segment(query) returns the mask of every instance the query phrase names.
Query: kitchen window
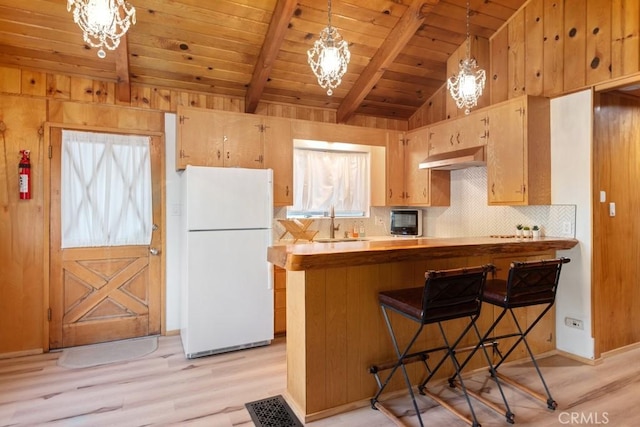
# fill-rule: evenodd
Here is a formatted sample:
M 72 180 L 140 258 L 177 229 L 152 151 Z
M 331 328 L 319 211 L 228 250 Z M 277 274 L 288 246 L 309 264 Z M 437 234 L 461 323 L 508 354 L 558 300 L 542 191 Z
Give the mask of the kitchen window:
M 287 217 L 327 217 L 333 205 L 336 217 L 363 217 L 368 216 L 370 205 L 370 198 L 371 153 L 367 146 L 362 146 L 351 144 L 295 140 L 294 145 L 294 186 L 293 205 L 287 209 Z

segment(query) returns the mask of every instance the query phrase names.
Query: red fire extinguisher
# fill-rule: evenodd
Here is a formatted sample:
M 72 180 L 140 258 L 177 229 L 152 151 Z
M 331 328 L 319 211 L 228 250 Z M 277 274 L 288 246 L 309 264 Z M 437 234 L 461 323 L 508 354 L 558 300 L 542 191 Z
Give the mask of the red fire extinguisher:
M 20 199 L 31 199 L 31 173 L 30 154 L 30 150 L 20 150 L 20 153 L 22 156 L 19 163 L 19 189 Z

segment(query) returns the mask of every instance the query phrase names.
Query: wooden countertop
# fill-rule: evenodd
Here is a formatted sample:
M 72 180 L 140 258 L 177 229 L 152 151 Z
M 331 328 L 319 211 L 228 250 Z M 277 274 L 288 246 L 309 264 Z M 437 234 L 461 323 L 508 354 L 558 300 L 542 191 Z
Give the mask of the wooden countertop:
M 285 269 L 295 271 L 332 267 L 340 267 L 416 260 L 428 258 L 451 258 L 467 256 L 480 256 L 490 254 L 505 254 L 570 249 L 578 244 L 578 240 L 571 238 L 546 237 L 531 239 L 484 237 L 470 237 L 466 238 L 426 238 L 357 241 L 341 242 L 317 242 L 276 246 L 268 247 L 267 261 Z

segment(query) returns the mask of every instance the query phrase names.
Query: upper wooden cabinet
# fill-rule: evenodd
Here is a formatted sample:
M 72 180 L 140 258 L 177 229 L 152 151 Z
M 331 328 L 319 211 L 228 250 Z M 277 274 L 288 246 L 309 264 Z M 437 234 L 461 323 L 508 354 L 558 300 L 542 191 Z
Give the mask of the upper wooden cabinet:
M 488 118 L 486 110 L 472 113 L 472 114 L 445 121 L 429 126 L 429 155 L 439 154 L 477 146 L 485 145 L 487 143 L 488 131 Z
M 183 169 L 188 165 L 220 167 L 273 168 L 273 177 L 274 205 L 280 206 L 291 205 L 293 200 L 293 146 L 291 136 L 291 121 L 287 119 L 180 106 L 178 112 L 176 169 Z
M 291 120 L 282 118 L 263 117 L 263 130 L 262 135 L 263 139 L 264 167 L 272 169 L 274 174 L 273 180 L 274 206 L 289 206 L 293 204 L 293 143 L 291 135 Z
M 202 166 L 223 166 L 223 130 L 222 115 L 213 114 L 211 110 L 178 106 L 177 113 L 176 169 L 180 170 L 185 168 L 188 164 Z
M 487 109 L 490 126 L 487 147 L 488 204 L 493 205 L 530 205 L 551 204 L 550 142 L 550 106 L 548 98 L 524 96 L 494 105 Z
M 407 132 L 404 136 L 398 132 L 395 138 L 390 138 L 387 148 L 387 190 L 386 205 L 391 206 L 448 206 L 450 202 L 450 172 L 419 169 L 419 163 L 427 157 L 428 153 L 429 137 L 428 128 L 422 128 L 415 131 Z
M 179 106 L 177 112 L 177 151 L 176 155 L 177 169 L 184 169 L 188 164 L 202 166 L 263 168 L 263 156 L 261 131 L 262 127 L 262 117 L 238 113 L 223 112 L 197 108 Z
M 388 206 L 400 206 L 405 204 L 405 141 L 403 132 L 391 132 L 386 149 L 386 189 L 385 204 Z

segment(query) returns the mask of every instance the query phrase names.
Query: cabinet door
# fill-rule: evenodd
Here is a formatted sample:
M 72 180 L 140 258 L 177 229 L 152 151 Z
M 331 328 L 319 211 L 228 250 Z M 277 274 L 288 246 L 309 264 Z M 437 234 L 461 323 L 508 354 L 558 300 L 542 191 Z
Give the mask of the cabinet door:
M 404 156 L 405 150 L 403 134 L 392 131 L 387 142 L 386 153 L 386 206 L 400 206 L 405 203 L 404 199 L 405 191 Z
M 288 206 L 293 204 L 293 143 L 291 135 L 291 123 L 289 119 L 269 118 L 264 118 L 263 121 L 264 126 L 262 136 L 263 136 L 264 166 L 273 170 L 273 180 L 274 206 Z
M 478 112 L 470 115 L 462 117 L 456 120 L 455 150 L 463 149 L 473 147 L 481 146 L 487 144 L 488 130 L 488 113 L 484 112 Z
M 428 128 L 429 148 L 429 155 L 439 154 L 455 150 L 455 134 L 456 130 L 453 121 L 445 121 L 431 126 Z
M 220 116 L 209 110 L 205 109 L 179 106 L 177 110 L 177 121 L 176 168 L 180 170 L 185 168 L 187 164 L 202 166 L 223 166 L 223 123 Z
M 227 114 L 224 129 L 224 167 L 231 167 L 253 168 L 258 169 L 263 168 L 262 132 L 263 128 L 262 118 L 258 116 L 246 114 Z
M 429 189 L 430 170 L 423 169 L 419 169 L 419 163 L 428 156 L 429 128 L 423 128 L 417 131 L 407 133 L 405 149 L 405 205 L 429 205 Z
M 472 147 L 481 146 L 487 144 L 488 128 L 488 118 L 486 112 L 480 112 L 465 116 L 460 117 L 448 121 L 433 125 L 429 127 L 429 155 L 444 153 Z
M 274 334 L 282 334 L 286 333 L 286 270 L 276 266 L 274 269 Z
M 524 109 L 522 100 L 518 99 L 513 102 L 509 102 L 490 109 L 488 113 L 490 126 L 487 150 L 488 200 L 489 204 L 525 204 L 525 190 L 526 174 L 525 163 L 526 159 L 524 125 Z

